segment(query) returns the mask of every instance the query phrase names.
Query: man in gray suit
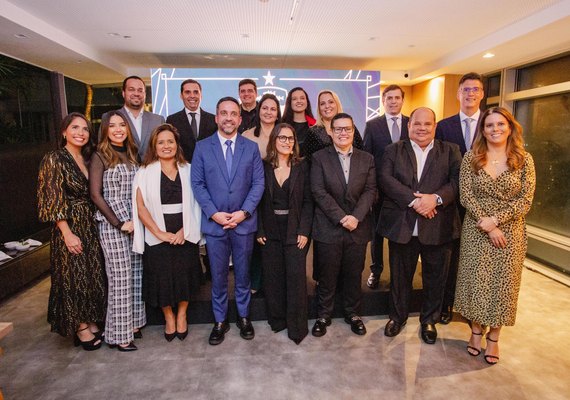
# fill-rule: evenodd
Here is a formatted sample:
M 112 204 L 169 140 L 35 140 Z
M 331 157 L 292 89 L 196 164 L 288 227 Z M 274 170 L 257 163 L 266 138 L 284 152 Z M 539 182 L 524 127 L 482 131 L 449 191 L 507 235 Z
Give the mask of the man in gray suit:
M 150 112 L 144 111 L 144 107 L 146 95 L 146 87 L 144 81 L 139 76 L 129 76 L 123 81 L 122 92 L 124 100 L 124 106 L 119 110 L 125 117 L 128 122 L 135 141 L 137 145 L 139 155 L 142 160 L 146 151 L 151 133 L 158 126 L 166 122 L 163 116 Z M 107 118 L 107 112 L 102 117 L 102 119 Z

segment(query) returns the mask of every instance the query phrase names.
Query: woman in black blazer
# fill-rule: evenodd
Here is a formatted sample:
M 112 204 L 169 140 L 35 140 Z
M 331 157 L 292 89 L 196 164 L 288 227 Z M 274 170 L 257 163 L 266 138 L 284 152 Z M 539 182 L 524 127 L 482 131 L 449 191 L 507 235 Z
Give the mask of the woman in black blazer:
M 308 312 L 306 280 L 306 257 L 313 216 L 313 205 L 310 187 L 308 166 L 299 156 L 299 148 L 293 127 L 285 122 L 275 126 L 270 137 L 264 164 L 265 176 L 265 191 L 258 209 L 259 228 L 257 234 L 257 240 L 261 245 L 264 289 L 266 300 L 269 324 L 275 333 L 288 328 L 288 338 L 299 344 L 308 333 L 307 316 Z

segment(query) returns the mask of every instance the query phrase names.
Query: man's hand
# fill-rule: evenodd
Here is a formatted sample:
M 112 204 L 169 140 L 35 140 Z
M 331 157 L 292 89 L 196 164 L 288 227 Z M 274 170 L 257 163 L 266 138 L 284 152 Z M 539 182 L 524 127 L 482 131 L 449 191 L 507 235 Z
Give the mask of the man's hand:
M 230 217 L 227 221 L 227 223 L 224 227 L 224 229 L 233 229 L 237 227 L 237 225 L 246 219 L 246 215 L 244 211 L 240 210 L 239 210 L 230 214 L 229 213 Z
M 222 226 L 225 230 L 225 226 L 229 223 L 228 222 L 231 218 L 232 214 L 224 212 L 216 212 L 216 213 L 212 215 L 211 219 L 215 222 Z
M 430 219 L 434 217 L 437 212 L 434 212 L 437 206 L 437 195 L 433 194 L 413 193 L 416 198 L 413 205 L 414 210 L 419 214 L 425 217 Z
M 351 232 L 356 229 L 359 223 L 359 222 L 354 216 L 350 215 L 347 215 L 341 219 L 340 222 L 343 227 Z

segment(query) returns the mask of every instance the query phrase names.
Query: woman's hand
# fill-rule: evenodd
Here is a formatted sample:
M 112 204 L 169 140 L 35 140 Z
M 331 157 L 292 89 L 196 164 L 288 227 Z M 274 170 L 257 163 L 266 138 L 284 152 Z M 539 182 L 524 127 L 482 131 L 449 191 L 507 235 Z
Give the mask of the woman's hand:
M 298 235 L 297 238 L 297 245 L 299 249 L 303 249 L 306 245 L 308 242 L 308 237 L 303 235 Z
M 477 228 L 487 233 L 489 233 L 498 227 L 495 223 L 494 219 L 491 217 L 483 217 L 478 221 L 477 226 Z
M 75 254 L 81 254 L 83 251 L 81 240 L 74 234 L 70 231 L 67 234 L 63 235 L 64 241 L 67 248 L 70 253 Z
M 261 245 L 265 245 L 267 239 L 265 238 L 267 237 L 259 237 L 258 239 L 257 237 L 257 242 Z
M 507 244 L 507 241 L 503 233 L 499 228 L 496 228 L 491 231 L 487 233 L 493 245 L 498 248 L 505 248 Z
M 181 229 L 174 234 L 174 238 L 173 239 L 170 243 L 173 245 L 182 245 L 185 243 L 184 232 L 182 227 Z
M 133 222 L 129 220 L 129 221 L 124 222 L 121 227 L 120 230 L 123 232 L 129 233 L 129 234 L 133 232 L 134 228 L 134 226 Z

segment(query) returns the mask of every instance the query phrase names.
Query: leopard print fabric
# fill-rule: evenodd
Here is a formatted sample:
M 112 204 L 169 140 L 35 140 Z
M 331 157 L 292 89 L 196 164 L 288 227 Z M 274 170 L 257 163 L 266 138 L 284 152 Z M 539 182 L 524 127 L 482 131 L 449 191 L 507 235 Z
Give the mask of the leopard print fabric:
M 467 212 L 462 229 L 460 256 L 455 298 L 455 309 L 469 320 L 493 327 L 514 325 L 515 321 L 522 269 L 527 247 L 525 216 L 530 209 L 535 189 L 535 172 L 533 159 L 530 154 L 526 153 L 524 166 L 520 170 L 502 172 L 495 180 L 483 170 L 475 174 L 471 168 L 472 153 L 468 151 L 462 163 L 460 175 L 460 199 Z M 485 216 L 495 216 L 507 241 L 506 248 L 500 249 L 493 246 L 486 233 L 480 231 L 476 226 L 479 219 Z

